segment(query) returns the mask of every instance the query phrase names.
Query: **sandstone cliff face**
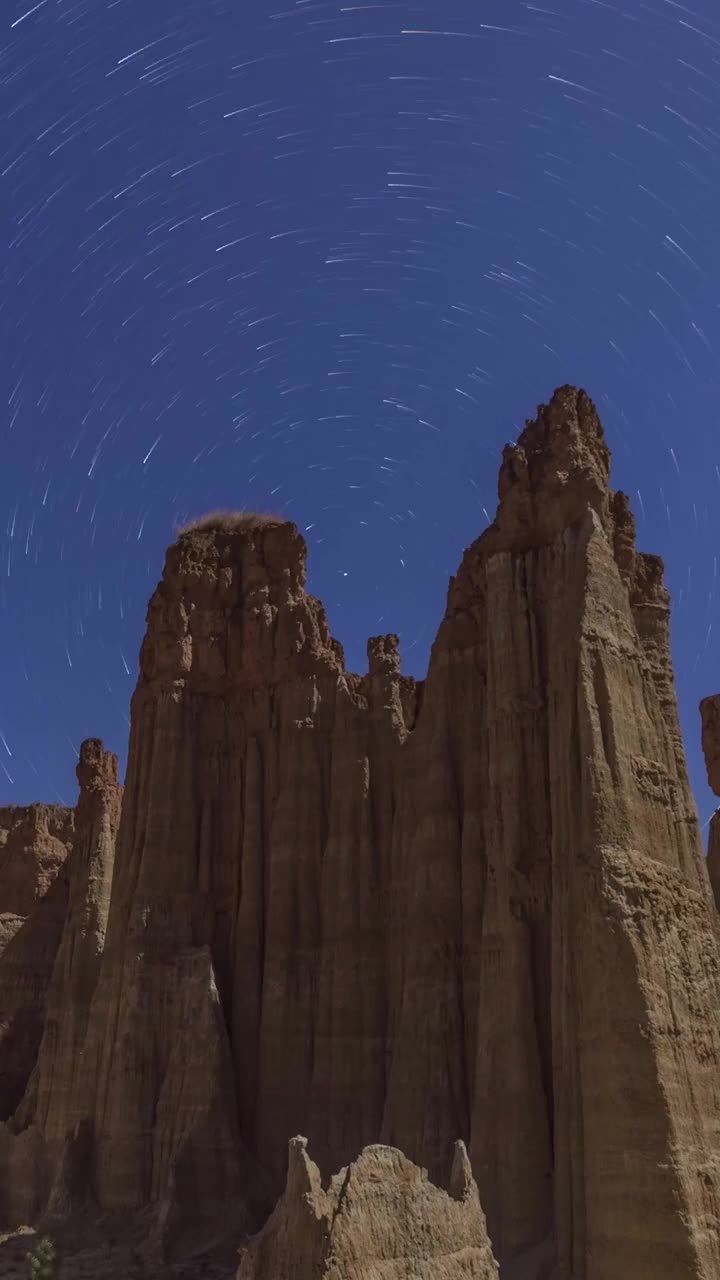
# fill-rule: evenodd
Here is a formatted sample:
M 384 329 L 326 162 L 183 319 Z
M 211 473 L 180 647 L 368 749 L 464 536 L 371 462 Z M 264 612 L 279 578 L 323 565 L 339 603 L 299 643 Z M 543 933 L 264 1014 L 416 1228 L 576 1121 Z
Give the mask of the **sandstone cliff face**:
M 720 1271 L 720 1038 L 717 1025 L 720 973 L 714 909 L 682 750 L 668 646 L 668 601 L 659 560 L 635 551 L 633 523 L 625 498 L 608 490 L 609 455 L 594 408 L 584 393 L 563 387 L 503 456 L 496 521 L 464 554 L 422 686 L 401 675 L 396 636 L 371 639 L 367 676 L 348 674 L 319 602 L 305 593 L 305 544 L 290 523 L 211 525 L 186 532 L 168 552 L 163 578 L 151 601 L 132 713 L 128 767 L 105 944 L 72 1086 L 31 1085 L 6 1138 L 18 1158 L 16 1188 L 47 1167 L 39 1182 L 89 1191 L 109 1210 L 157 1204 L 169 1234 L 190 1218 L 258 1223 L 283 1188 L 288 1137 L 304 1131 L 325 1175 L 378 1141 L 398 1148 L 446 1186 L 454 1141 L 467 1142 L 502 1280 L 712 1280 Z
M 70 832 L 70 850 L 59 874 L 0 959 L 0 1093 L 4 1118 L 15 1112 L 6 1132 L 0 1129 L 0 1204 L 3 1190 L 20 1217 L 47 1203 L 49 1158 L 55 1139 L 63 1139 L 58 1155 L 62 1164 L 67 1130 L 65 1111 L 84 1044 L 88 1011 L 103 947 L 121 795 L 117 777 L 117 756 L 104 750 L 102 742 L 93 738 L 82 743 L 77 773 L 80 791 L 77 809 L 68 811 L 65 828 Z M 38 1156 L 38 1129 L 49 1144 Z M 22 1143 L 13 1143 L 11 1134 L 24 1130 Z
M 355 1162 L 332 1178 L 324 1191 L 319 1168 L 308 1158 L 305 1138 L 293 1138 L 290 1143 L 286 1188 L 263 1230 L 244 1248 L 236 1280 L 403 1280 L 411 1275 L 414 1280 L 497 1280 L 498 1271 L 487 1236 L 486 1226 L 464 1143 L 457 1143 L 447 1192 L 430 1184 L 425 1171 L 417 1168 L 398 1150 L 377 1145 L 366 1148 Z

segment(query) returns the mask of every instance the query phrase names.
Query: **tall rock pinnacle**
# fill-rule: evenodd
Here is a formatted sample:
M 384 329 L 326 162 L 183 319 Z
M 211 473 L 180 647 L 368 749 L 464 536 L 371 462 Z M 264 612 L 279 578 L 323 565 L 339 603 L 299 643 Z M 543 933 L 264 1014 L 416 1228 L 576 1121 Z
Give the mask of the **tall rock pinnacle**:
M 709 785 L 716 795 L 720 795 L 720 695 L 712 695 L 702 700 L 700 707 L 702 730 L 702 744 L 706 765 Z M 717 808 L 710 821 L 707 854 L 707 866 L 716 904 L 720 911 L 720 808 Z
M 90 1002 L 95 986 L 104 943 L 122 789 L 117 782 L 118 757 L 105 750 L 100 739 L 83 741 L 76 773 L 80 792 L 75 810 L 69 810 L 70 848 L 57 876 L 0 959 L 0 1001 L 13 1014 L 0 1037 L 0 1063 L 13 1063 L 24 1087 L 13 1090 L 4 1084 L 0 1096 L 11 1096 L 14 1106 L 3 1108 L 3 1118 L 14 1111 L 6 1132 L 0 1129 L 0 1208 L 19 1217 L 31 1215 L 49 1200 L 50 1186 L 47 1180 L 45 1148 L 62 1163 L 65 1156 L 65 1140 L 71 1128 L 70 1104 L 83 1050 Z M 29 982 L 15 959 L 15 952 L 31 967 Z
M 75 815 L 76 834 L 67 867 L 69 894 L 68 907 L 48 994 L 44 1031 L 31 1090 L 25 1099 L 18 1118 L 31 1117 L 47 1139 L 62 1141 L 70 1127 L 69 1104 L 84 1045 L 90 1002 L 96 986 L 106 934 L 117 832 L 123 791 L 118 782 L 118 756 L 105 750 L 99 738 L 83 741 L 76 773 L 80 790 Z
M 716 795 L 720 795 L 720 695 L 712 695 L 702 700 L 700 707 L 702 727 L 702 744 L 707 770 L 709 785 Z
M 304 1132 L 323 1175 L 356 1162 L 364 1178 L 382 1157 L 358 1154 L 380 1142 L 427 1170 L 435 1186 L 455 1185 L 449 1159 L 458 1139 L 466 1143 L 501 1280 L 712 1280 L 720 1273 L 720 959 L 716 919 L 682 747 L 668 643 L 669 604 L 660 560 L 637 552 L 628 500 L 608 489 L 609 455 L 595 408 L 584 392 L 564 386 L 503 454 L 496 520 L 463 555 L 422 685 L 401 675 L 397 636 L 370 639 L 367 676 L 348 673 L 320 603 L 305 592 L 305 546 L 294 524 L 246 518 L 207 520 L 179 535 L 152 600 L 132 707 L 129 757 L 105 942 L 96 982 L 77 990 L 73 1037 L 87 1026 L 72 1085 L 54 1088 L 46 1051 L 0 1146 L 0 1165 L 16 1158 L 16 1186 L 27 1186 L 27 1167 L 45 1162 L 55 1201 L 90 1193 L 109 1211 L 155 1206 L 163 1237 L 177 1239 L 189 1223 L 213 1233 L 221 1222 L 258 1227 L 285 1188 L 288 1140 Z M 282 1228 L 303 1209 L 287 1191 L 271 1221 Z M 246 1274 L 262 1266 L 263 1245 L 246 1259 Z

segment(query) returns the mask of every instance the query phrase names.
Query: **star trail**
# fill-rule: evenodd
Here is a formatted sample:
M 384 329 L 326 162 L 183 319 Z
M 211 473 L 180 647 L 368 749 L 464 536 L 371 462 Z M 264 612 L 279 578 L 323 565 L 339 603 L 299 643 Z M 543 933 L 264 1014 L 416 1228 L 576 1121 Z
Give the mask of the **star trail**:
M 716 226 L 720 176 L 720 16 L 710 2 L 565 0 L 536 5 L 505 0 L 348 4 L 303 0 L 286 6 L 206 0 L 43 0 L 34 6 L 7 0 L 0 18 L 0 336 L 0 519 L 0 804 L 75 799 L 75 758 L 82 737 L 99 736 L 123 757 L 147 601 L 178 523 L 211 507 L 252 507 L 295 519 L 309 542 L 310 590 L 322 597 L 351 667 L 364 670 L 366 635 L 399 630 L 405 669 L 421 676 L 461 551 L 494 515 L 499 451 L 561 382 L 582 384 L 598 403 L 614 458 L 613 483 L 631 494 L 641 548 L 663 554 L 673 598 L 673 642 L 686 744 L 703 822 L 713 809 L 700 758 L 697 701 L 718 688 L 720 250 Z

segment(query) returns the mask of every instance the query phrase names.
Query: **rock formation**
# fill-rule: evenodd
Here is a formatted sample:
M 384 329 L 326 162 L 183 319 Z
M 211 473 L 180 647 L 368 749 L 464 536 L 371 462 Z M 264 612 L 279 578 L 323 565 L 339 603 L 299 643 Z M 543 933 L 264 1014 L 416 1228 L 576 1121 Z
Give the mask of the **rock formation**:
M 700 707 L 702 730 L 702 744 L 707 770 L 709 785 L 716 795 L 720 795 L 720 695 L 712 695 L 702 700 Z M 710 819 L 707 854 L 707 866 L 717 908 L 720 910 L 720 807 Z
M 30 1214 L 48 1201 L 47 1166 L 49 1155 L 57 1149 L 60 1165 L 64 1162 L 67 1128 L 65 1110 L 81 1060 L 89 1008 L 103 947 L 122 788 L 117 781 L 118 757 L 104 749 L 101 741 L 92 738 L 81 745 L 77 776 L 80 790 L 77 808 L 54 815 L 55 824 L 69 837 L 70 848 L 53 881 L 0 958 L 0 1099 L 3 1119 L 14 1112 L 6 1133 L 0 1130 L 0 1190 L 19 1216 Z M 36 1157 L 40 1133 L 48 1149 Z M 12 1142 L 13 1133 L 23 1132 L 22 1142 Z M 43 855 L 47 852 L 47 842 L 40 843 Z
M 425 1171 L 412 1164 L 401 1152 L 387 1146 L 368 1146 L 355 1162 L 332 1178 L 324 1191 L 319 1169 L 308 1157 L 305 1138 L 291 1139 L 286 1187 L 264 1229 L 244 1249 L 236 1280 L 401 1280 L 411 1276 L 415 1280 L 497 1280 L 498 1271 L 487 1236 L 486 1225 L 464 1143 L 457 1143 L 447 1192 L 431 1185 Z
M 720 808 L 715 811 L 710 821 L 708 833 L 707 858 L 707 866 L 711 885 L 717 909 L 720 910 Z
M 0 954 L 48 891 L 68 855 L 74 828 L 74 809 L 60 805 L 35 804 L 27 807 L 13 806 L 0 808 Z
M 702 700 L 700 707 L 702 730 L 702 744 L 706 765 L 709 785 L 716 795 L 720 795 L 720 695 L 712 695 Z
M 584 393 L 565 386 L 503 453 L 496 520 L 462 557 L 423 683 L 401 676 L 397 636 L 371 639 L 367 676 L 348 674 L 320 603 L 305 592 L 305 543 L 290 523 L 217 518 L 185 531 L 168 551 L 163 578 L 150 603 L 132 712 L 128 766 L 104 949 L 97 978 L 71 998 L 82 1006 L 62 1053 L 43 1044 L 37 1070 L 0 1146 L 0 1170 L 13 1169 L 14 1205 L 90 1194 L 108 1211 L 155 1205 L 168 1239 L 190 1221 L 258 1226 L 283 1190 L 288 1137 L 303 1131 L 325 1176 L 377 1142 L 398 1148 L 445 1186 L 455 1140 L 467 1143 L 502 1280 L 713 1280 L 720 1272 L 720 965 L 714 908 L 681 743 L 668 642 L 668 600 L 659 559 L 636 552 L 628 500 L 608 489 L 609 455 L 594 407 Z M 0 1210 L 11 1211 L 0 1177 Z
M 67 905 L 67 884 L 63 871 L 74 835 L 74 811 L 69 807 L 39 804 L 26 807 L 10 807 L 0 810 L 0 1121 L 11 1115 L 22 1098 L 37 1052 L 42 1030 L 48 986 L 60 938 Z

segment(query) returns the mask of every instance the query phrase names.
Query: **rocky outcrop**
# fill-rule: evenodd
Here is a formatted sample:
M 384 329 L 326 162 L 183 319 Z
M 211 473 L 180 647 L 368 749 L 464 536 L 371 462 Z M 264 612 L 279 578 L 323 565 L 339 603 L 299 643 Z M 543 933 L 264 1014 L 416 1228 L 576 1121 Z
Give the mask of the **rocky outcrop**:
M 0 808 L 0 954 L 38 904 L 45 896 L 67 857 L 71 844 L 74 826 L 74 810 L 60 805 L 35 804 L 27 807 L 12 806 Z
M 67 866 L 68 905 L 48 993 L 42 1040 L 30 1090 L 15 1121 L 23 1126 L 26 1113 L 48 1139 L 63 1139 L 70 1126 L 67 1110 L 84 1045 L 91 999 L 96 985 L 105 938 L 110 899 L 116 836 L 119 822 L 122 790 L 118 782 L 118 756 L 105 750 L 100 739 L 89 739 L 82 743 L 77 771 L 79 790 L 73 846 Z
M 702 734 L 702 744 L 710 787 L 716 795 L 720 795 L 720 695 L 712 695 L 702 700 L 700 707 Z M 707 866 L 717 908 L 720 910 L 720 808 L 718 808 L 710 820 L 707 853 Z
M 366 1148 L 355 1162 L 332 1178 L 324 1190 L 319 1169 L 308 1157 L 305 1138 L 291 1139 L 286 1187 L 265 1227 L 243 1250 L 236 1280 L 382 1280 L 483 1280 L 497 1280 L 498 1272 L 487 1235 L 486 1225 L 464 1143 L 457 1143 L 447 1192 L 432 1185 L 425 1172 L 392 1147 L 376 1145 Z
M 708 834 L 707 857 L 707 866 L 713 894 L 717 909 L 720 910 L 720 808 L 715 811 L 710 821 Z
M 702 745 L 707 771 L 709 785 L 716 795 L 720 795 L 720 695 L 712 695 L 702 700 L 700 707 L 702 734 Z
M 53 883 L 36 908 L 8 944 L 0 960 L 0 1121 L 14 1113 L 23 1096 L 36 1059 L 44 1023 L 48 989 L 62 933 L 68 898 L 66 880 L 61 875 Z
M 35 1207 L 47 1200 L 48 1154 L 35 1158 L 39 1130 L 54 1152 L 53 1139 L 63 1139 L 58 1155 L 62 1160 L 68 1128 L 66 1111 L 85 1038 L 87 1018 L 103 947 L 122 790 L 117 781 L 117 756 L 104 750 L 102 742 L 92 738 L 81 745 L 77 776 L 80 790 L 77 809 L 69 811 L 66 828 L 70 833 L 70 849 L 59 873 L 0 958 L 0 1094 L 4 1119 L 14 1112 L 7 1134 L 0 1131 L 0 1206 L 3 1184 L 13 1183 L 13 1202 Z M 11 1142 L 10 1135 L 24 1130 L 22 1145 Z
M 67 909 L 67 885 L 64 870 L 74 836 L 74 811 L 67 807 L 40 804 L 27 807 L 10 807 L 0 810 L 0 1121 L 9 1117 L 20 1102 L 36 1057 L 43 1024 L 47 991 Z
M 48 1163 L 48 1183 L 86 1187 L 105 1209 L 127 1210 L 155 1203 L 168 1232 L 193 1219 L 258 1224 L 283 1188 L 288 1137 L 304 1131 L 324 1175 L 379 1141 L 397 1148 L 446 1186 L 454 1142 L 466 1141 L 502 1280 L 712 1280 L 720 1269 L 720 968 L 714 908 L 682 749 L 668 644 L 668 600 L 659 559 L 636 552 L 628 501 L 608 489 L 609 455 L 594 407 L 583 392 L 563 387 L 503 455 L 496 520 L 463 556 L 422 685 L 401 675 L 396 636 L 371 639 L 367 676 L 348 674 L 319 602 L 305 592 L 305 544 L 291 523 L 218 518 L 183 533 L 168 552 L 162 581 L 151 600 L 132 710 L 128 766 L 105 943 L 70 1096 L 32 1084 L 10 1127 L 26 1167 Z

